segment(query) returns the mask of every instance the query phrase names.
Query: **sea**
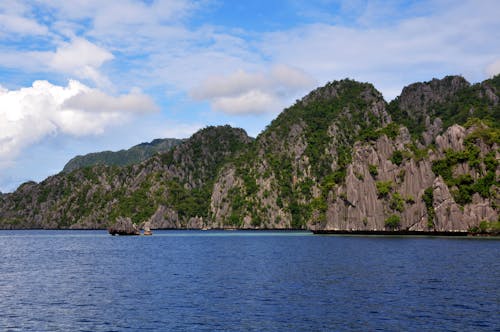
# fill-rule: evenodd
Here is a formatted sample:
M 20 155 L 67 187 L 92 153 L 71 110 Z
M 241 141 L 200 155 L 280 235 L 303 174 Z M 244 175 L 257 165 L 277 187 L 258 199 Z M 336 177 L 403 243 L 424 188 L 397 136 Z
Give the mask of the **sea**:
M 155 231 L 153 236 L 113 237 L 102 231 L 78 231 L 21 230 L 15 231 L 0 231 L 0 331 L 500 331 L 500 238 L 409 237 L 314 235 L 308 232 L 244 231 Z

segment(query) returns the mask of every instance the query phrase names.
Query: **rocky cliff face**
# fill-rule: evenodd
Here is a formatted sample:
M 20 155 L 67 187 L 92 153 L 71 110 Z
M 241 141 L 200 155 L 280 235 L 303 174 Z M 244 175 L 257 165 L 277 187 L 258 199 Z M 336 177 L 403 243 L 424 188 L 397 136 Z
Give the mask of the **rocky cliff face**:
M 404 89 L 401 96 L 389 104 L 384 101 L 381 94 L 370 84 L 346 80 L 333 82 L 315 90 L 284 111 L 253 141 L 244 131 L 226 126 L 205 128 L 168 152 L 156 155 L 141 163 L 126 167 L 93 166 L 54 176 L 40 183 L 25 183 L 15 193 L 0 195 L 0 227 L 7 228 L 41 227 L 46 228 L 103 228 L 121 217 L 140 223 L 148 220 L 156 228 L 302 228 L 332 230 L 380 230 L 465 231 L 485 223 L 498 223 L 499 207 L 500 76 L 472 86 L 459 76 L 412 85 Z
M 472 126 L 467 129 L 458 125 L 451 126 L 443 133 L 443 120 L 427 109 L 428 105 L 445 104 L 470 85 L 462 77 L 449 77 L 408 87 L 399 99 L 404 112 L 408 111 L 418 118 L 434 116 L 433 121 L 419 137 L 412 136 L 407 128 L 392 121 L 381 95 L 371 86 L 348 81 L 336 82 L 314 91 L 278 117 L 257 139 L 253 149 L 241 160 L 227 166 L 216 182 L 211 201 L 212 225 L 219 227 L 270 228 L 301 228 L 343 230 L 367 230 L 464 231 L 484 220 L 498 221 L 498 139 L 490 139 L 498 130 Z M 457 175 L 444 180 L 439 168 L 442 163 Z M 447 158 L 451 153 L 470 156 L 451 163 Z M 498 116 L 498 108 L 491 97 L 489 113 Z M 403 111 L 398 108 L 395 113 L 399 114 Z M 484 165 L 489 162 L 490 170 Z
M 328 202 L 328 209 L 326 221 L 314 227 L 321 229 L 350 230 L 381 230 L 400 229 L 416 231 L 465 231 L 485 220 L 494 221 L 498 220 L 498 213 L 496 208 L 500 202 L 497 193 L 497 180 L 492 180 L 486 193 L 473 192 L 469 201 L 459 204 L 452 193 L 458 190 L 462 184 L 458 182 L 448 187 L 442 176 L 433 172 L 433 165 L 444 159 L 449 151 L 465 152 L 464 141 L 480 128 L 467 129 L 455 124 L 442 135 L 436 137 L 436 145 L 416 152 L 427 156 L 418 158 L 411 148 L 411 142 L 406 128 L 402 128 L 399 135 L 393 141 L 384 136 L 373 142 L 359 142 L 355 145 L 352 162 L 348 167 L 345 184 L 337 188 Z M 485 163 L 490 153 L 494 151 L 493 160 L 500 159 L 497 143 L 490 146 L 484 145 L 483 141 L 477 141 L 478 146 L 484 146 L 474 160 L 467 160 L 450 166 L 452 172 L 458 175 L 454 178 L 471 175 L 471 181 L 477 183 L 488 175 Z M 401 160 L 393 158 L 400 151 L 402 156 Z M 480 163 L 475 168 L 471 166 L 471 162 Z M 498 164 L 494 175 L 498 179 Z
M 204 128 L 188 140 L 167 153 L 156 155 L 142 163 L 123 168 L 100 165 L 78 169 L 67 174 L 62 173 L 51 177 L 38 184 L 31 182 L 25 183 L 14 193 L 5 195 L 0 203 L 0 224 L 2 228 L 82 228 L 87 229 L 104 228 L 121 217 L 127 217 L 137 224 L 151 219 L 154 228 L 198 228 L 202 226 L 201 220 L 207 215 L 213 179 L 226 159 L 232 158 L 252 141 L 243 130 L 225 126 Z

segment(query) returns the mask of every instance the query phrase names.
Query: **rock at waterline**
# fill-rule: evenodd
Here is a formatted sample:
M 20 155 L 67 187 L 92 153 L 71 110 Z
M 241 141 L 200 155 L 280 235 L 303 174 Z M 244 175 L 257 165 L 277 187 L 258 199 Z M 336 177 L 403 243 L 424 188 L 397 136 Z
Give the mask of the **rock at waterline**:
M 112 235 L 140 235 L 140 231 L 138 227 L 134 224 L 132 222 L 130 218 L 128 218 L 118 217 L 115 223 L 108 228 L 108 232 Z
M 144 231 L 144 235 L 148 236 L 151 235 L 152 235 L 151 227 L 151 223 L 148 221 L 146 221 L 143 226 Z

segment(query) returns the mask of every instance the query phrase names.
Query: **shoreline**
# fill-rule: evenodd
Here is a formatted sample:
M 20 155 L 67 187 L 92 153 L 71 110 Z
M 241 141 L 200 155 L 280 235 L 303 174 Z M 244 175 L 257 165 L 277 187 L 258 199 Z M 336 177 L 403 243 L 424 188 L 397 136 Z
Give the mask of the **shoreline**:
M 406 236 L 410 237 L 415 236 L 438 237 L 454 237 L 487 238 L 496 237 L 500 238 L 500 234 L 496 233 L 474 233 L 466 231 L 412 231 L 404 230 L 396 231 L 374 230 L 321 230 L 299 229 L 287 228 L 289 229 L 273 229 L 235 228 L 216 228 L 210 229 L 188 228 L 184 229 L 176 228 L 159 228 L 152 231 L 191 231 L 214 232 L 237 232 L 241 231 L 250 232 L 299 232 L 310 233 L 314 235 L 341 235 L 364 236 Z M 0 229 L 0 231 L 103 231 L 107 232 L 107 229 L 99 228 L 92 229 L 84 228 L 75 229 L 63 228 L 20 228 L 18 229 Z
M 372 230 L 311 230 L 312 233 L 316 235 L 371 235 L 394 236 L 419 236 L 442 237 L 499 237 L 499 234 L 495 233 L 474 233 L 466 231 L 411 231 L 407 230 L 393 231 L 388 231 L 382 230 L 378 231 Z

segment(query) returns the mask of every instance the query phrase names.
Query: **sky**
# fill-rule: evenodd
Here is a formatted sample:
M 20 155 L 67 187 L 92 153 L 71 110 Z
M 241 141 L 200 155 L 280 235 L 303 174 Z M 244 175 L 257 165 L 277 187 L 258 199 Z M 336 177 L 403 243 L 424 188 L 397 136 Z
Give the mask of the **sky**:
M 74 156 L 98 151 L 124 149 L 139 143 L 167 137 L 185 138 L 205 126 L 228 124 L 245 129 L 249 135 L 256 137 L 277 114 L 313 89 L 330 81 L 348 78 L 373 83 L 389 102 L 408 84 L 456 74 L 464 76 L 469 82 L 476 83 L 500 73 L 500 0 L 373 1 L 361 0 L 258 0 L 246 1 L 224 0 L 0 0 L 0 191 L 8 193 L 27 180 L 39 181 L 61 171 L 65 163 Z

